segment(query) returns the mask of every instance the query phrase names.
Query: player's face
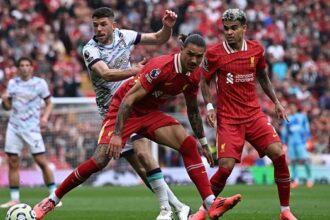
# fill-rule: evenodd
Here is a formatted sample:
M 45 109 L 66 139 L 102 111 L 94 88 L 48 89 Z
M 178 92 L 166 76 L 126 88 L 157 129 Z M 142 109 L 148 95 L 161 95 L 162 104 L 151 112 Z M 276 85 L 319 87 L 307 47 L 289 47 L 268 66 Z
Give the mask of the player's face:
M 226 41 L 231 45 L 239 44 L 242 42 L 244 34 L 246 30 L 246 25 L 242 25 L 239 21 L 224 21 L 223 23 L 224 29 L 224 33 Z
M 112 35 L 114 27 L 114 20 L 106 17 L 103 18 L 93 18 L 93 25 L 95 37 L 100 43 L 104 44 L 108 44 L 112 43 Z
M 203 58 L 204 53 L 206 49 L 205 47 L 201 47 L 191 43 L 190 43 L 184 48 L 182 48 L 181 55 L 181 61 L 182 67 L 184 72 L 191 72 L 200 65 L 201 62 Z
M 33 72 L 33 68 L 30 62 L 26 60 L 22 60 L 19 65 L 19 72 L 20 76 L 24 79 L 27 79 L 31 77 Z

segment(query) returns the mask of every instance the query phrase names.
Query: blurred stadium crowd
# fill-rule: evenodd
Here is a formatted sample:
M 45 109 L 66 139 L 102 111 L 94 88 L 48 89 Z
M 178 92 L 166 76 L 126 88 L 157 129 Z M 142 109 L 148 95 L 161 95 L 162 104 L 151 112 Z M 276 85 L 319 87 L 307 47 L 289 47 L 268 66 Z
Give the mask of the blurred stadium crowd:
M 250 0 L 229 0 L 225 1 L 209 0 L 198 0 L 194 1 L 180 0 L 147 0 L 143 1 L 135 0 L 1 0 L 0 5 L 0 94 L 5 90 L 8 80 L 16 75 L 15 61 L 22 55 L 29 56 L 35 60 L 35 68 L 36 74 L 47 80 L 54 97 L 66 97 L 93 96 L 87 73 L 81 55 L 82 46 L 92 37 L 93 33 L 91 22 L 91 14 L 94 9 L 101 6 L 107 6 L 115 9 L 118 28 L 131 29 L 143 32 L 157 31 L 162 25 L 161 19 L 166 9 L 172 9 L 178 13 L 178 18 L 172 38 L 165 44 L 161 46 L 137 46 L 132 54 L 132 62 L 138 62 L 144 57 L 148 58 L 179 50 L 179 45 L 176 36 L 181 33 L 199 32 L 205 37 L 209 45 L 223 40 L 221 18 L 221 12 L 230 7 L 239 7 L 246 11 L 248 18 L 248 30 L 246 34 L 248 38 L 259 40 L 265 47 L 270 76 L 274 87 L 279 98 L 284 106 L 291 102 L 296 102 L 302 111 L 307 113 L 311 123 L 312 137 L 308 145 L 310 151 L 316 154 L 330 153 L 330 15 L 330 0 L 262 0 L 257 2 Z M 61 139 L 60 131 L 64 135 L 73 134 L 68 138 L 63 138 L 64 148 L 56 148 L 48 145 L 48 139 L 52 139 L 46 132 L 45 141 L 48 146 L 50 155 L 61 160 L 60 164 L 71 167 L 75 166 L 89 155 L 88 149 L 81 147 L 79 151 L 74 151 L 77 147 L 79 137 L 84 138 L 82 146 L 94 146 L 98 132 L 90 131 L 86 125 L 74 124 L 65 125 L 66 119 L 56 119 L 51 129 L 59 127 L 57 139 Z M 276 121 L 272 102 L 258 89 L 263 110 L 268 113 L 278 131 L 282 123 Z M 177 97 L 163 108 L 169 112 L 179 112 L 185 115 L 185 105 L 182 97 Z M 175 154 L 160 151 L 165 155 L 163 165 L 179 164 Z M 255 153 L 247 153 L 247 164 L 253 164 L 255 157 Z M 0 133 L 0 144 L 2 149 L 5 129 Z M 208 132 L 210 141 L 214 140 L 214 132 Z M 64 126 L 71 126 L 71 133 L 64 129 Z M 200 96 L 201 109 L 205 109 Z M 3 125 L 6 120 L 0 118 Z

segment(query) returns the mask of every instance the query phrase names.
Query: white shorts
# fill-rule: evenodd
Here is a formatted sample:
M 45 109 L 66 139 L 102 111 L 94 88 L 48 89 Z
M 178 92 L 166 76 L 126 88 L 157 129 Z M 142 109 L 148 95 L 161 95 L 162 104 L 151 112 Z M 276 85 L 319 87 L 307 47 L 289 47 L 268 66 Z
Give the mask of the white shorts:
M 132 134 L 126 144 L 123 148 L 121 152 L 121 155 L 125 154 L 134 153 L 133 143 L 134 141 L 142 138 L 145 138 L 135 133 L 133 134 Z
M 23 131 L 19 131 L 9 124 L 8 125 L 6 134 L 5 147 L 5 152 L 11 154 L 15 154 L 20 155 L 23 148 L 25 146 L 29 147 L 31 153 L 33 154 L 37 154 L 44 153 L 45 151 L 45 147 L 41 134 L 37 132 Z

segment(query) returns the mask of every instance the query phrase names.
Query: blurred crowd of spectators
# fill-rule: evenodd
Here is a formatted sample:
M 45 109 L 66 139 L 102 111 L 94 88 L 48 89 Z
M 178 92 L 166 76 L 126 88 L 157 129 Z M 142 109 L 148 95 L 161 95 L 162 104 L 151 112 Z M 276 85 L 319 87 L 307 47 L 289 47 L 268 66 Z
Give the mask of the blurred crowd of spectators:
M 222 12 L 230 7 L 238 7 L 246 11 L 248 18 L 248 30 L 246 34 L 247 38 L 258 40 L 264 45 L 271 79 L 277 94 L 284 106 L 291 102 L 297 102 L 301 110 L 307 114 L 311 122 L 312 136 L 309 145 L 310 151 L 317 153 L 330 153 L 330 40 L 330 1 L 326 0 L 263 0 L 259 1 L 243 0 L 229 0 L 225 1 L 211 0 L 197 0 L 193 1 L 181 0 L 147 0 L 143 1 L 135 0 L 2 0 L 0 4 L 0 94 L 6 87 L 8 80 L 16 74 L 15 60 L 23 55 L 32 57 L 35 61 L 35 70 L 38 75 L 46 79 L 54 97 L 64 97 L 89 96 L 94 92 L 85 89 L 87 74 L 81 55 L 82 46 L 93 36 L 91 21 L 92 10 L 103 5 L 115 8 L 116 20 L 118 27 L 126 29 L 132 29 L 142 32 L 158 31 L 162 25 L 162 17 L 166 9 L 172 9 L 178 13 L 178 19 L 171 39 L 165 44 L 161 46 L 137 46 L 132 53 L 132 62 L 138 62 L 144 57 L 148 58 L 177 51 L 179 46 L 176 36 L 180 33 L 200 32 L 210 45 L 223 40 L 223 31 L 221 19 Z M 258 91 L 263 110 L 270 116 L 276 129 L 280 129 L 281 123 L 276 120 L 273 109 L 273 105 L 258 87 Z M 170 101 L 165 110 L 169 112 L 180 112 L 185 115 L 185 106 L 182 96 Z M 165 151 L 166 159 L 163 164 L 168 164 L 173 160 L 178 163 L 179 159 Z M 200 105 L 205 109 L 200 96 Z M 213 134 L 209 139 L 214 140 Z M 95 139 L 98 134 L 93 134 Z

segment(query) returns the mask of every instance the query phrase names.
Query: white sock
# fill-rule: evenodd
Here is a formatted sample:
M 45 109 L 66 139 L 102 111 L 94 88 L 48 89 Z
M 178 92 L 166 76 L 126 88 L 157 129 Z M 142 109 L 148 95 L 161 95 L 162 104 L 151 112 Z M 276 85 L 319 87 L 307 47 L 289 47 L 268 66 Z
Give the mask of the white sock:
M 12 201 L 20 201 L 20 193 L 19 188 L 10 188 L 10 196 Z
M 171 210 L 171 208 L 169 204 L 166 183 L 164 180 L 162 173 L 160 172 L 161 173 L 156 173 L 152 175 L 147 177 L 147 178 L 152 189 L 156 195 L 159 201 L 161 207 L 163 206 Z
M 49 192 L 50 195 L 55 192 L 56 188 L 56 187 L 55 183 L 51 183 L 53 184 L 49 184 L 47 185 Z
M 60 202 L 60 200 L 55 194 L 55 192 L 54 192 L 50 194 L 49 199 L 50 199 L 55 202 L 55 206 L 56 205 Z
M 285 211 L 286 210 L 290 210 L 290 207 L 288 206 L 281 206 L 281 212 Z
M 206 198 L 205 199 L 203 202 L 206 207 L 207 210 L 209 210 L 209 209 L 213 203 L 215 199 L 215 196 L 213 195 L 211 195 Z
M 176 210 L 181 210 L 181 208 L 182 208 L 184 204 L 178 200 L 178 199 L 169 187 L 167 183 L 165 183 L 167 191 L 168 198 L 169 202 L 175 209 Z

